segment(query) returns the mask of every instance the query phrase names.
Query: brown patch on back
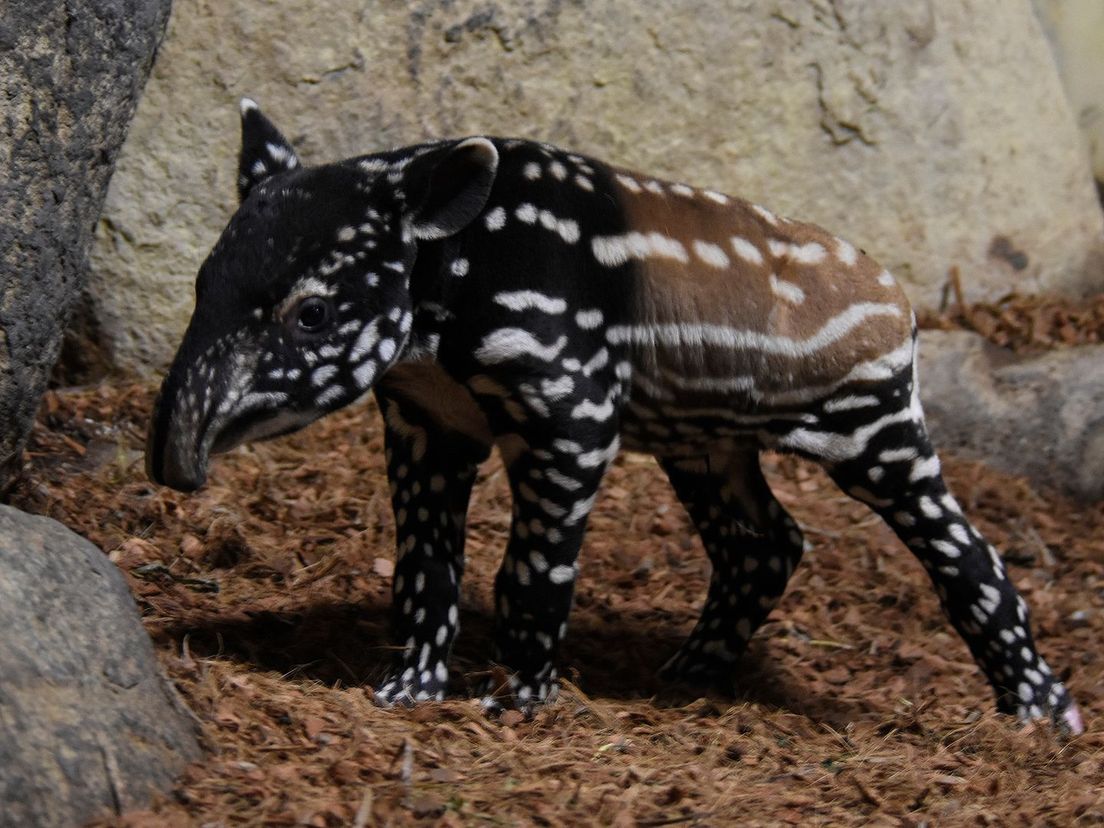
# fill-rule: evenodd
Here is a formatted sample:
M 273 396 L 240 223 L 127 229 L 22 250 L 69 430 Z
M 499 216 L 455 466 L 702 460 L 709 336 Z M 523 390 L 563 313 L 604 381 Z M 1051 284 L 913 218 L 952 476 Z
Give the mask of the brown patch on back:
M 696 190 L 686 196 L 687 187 L 662 182 L 662 195 L 644 184 L 655 181 L 621 171 L 614 171 L 629 231 L 658 232 L 678 242 L 688 252 L 688 264 L 654 255 L 633 262 L 641 280 L 637 324 L 707 324 L 800 341 L 813 337 L 834 319 L 857 305 L 886 305 L 897 312 L 870 314 L 846 334 L 807 357 L 708 347 L 704 354 L 672 353 L 658 355 L 660 367 L 718 377 L 752 374 L 767 388 L 784 389 L 831 382 L 844 376 L 856 364 L 874 359 L 901 346 L 911 336 L 911 314 L 907 299 L 897 282 L 881 283 L 885 271 L 869 257 L 817 226 L 776 217 L 744 200 Z M 729 260 L 726 266 L 716 267 L 695 252 L 695 241 L 718 246 Z M 638 182 L 638 190 L 626 186 L 617 173 Z

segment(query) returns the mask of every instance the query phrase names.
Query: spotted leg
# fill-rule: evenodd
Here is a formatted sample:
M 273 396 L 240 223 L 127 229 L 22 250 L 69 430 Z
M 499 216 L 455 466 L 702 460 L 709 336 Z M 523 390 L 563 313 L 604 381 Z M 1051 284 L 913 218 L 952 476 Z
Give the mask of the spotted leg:
M 845 455 L 824 463 L 836 483 L 849 494 L 870 506 L 886 521 L 926 568 L 947 616 L 966 643 L 994 689 L 999 709 L 1023 720 L 1050 718 L 1061 731 L 1076 734 L 1082 731 L 1081 717 L 1062 684 L 1034 647 L 1027 607 L 1009 578 L 1001 557 L 970 523 L 946 487 L 937 457 L 930 444 L 919 405 L 914 399 L 910 407 L 888 414 L 883 410 L 863 416 L 860 408 L 828 416 L 821 425 L 838 436 L 835 453 Z
M 586 444 L 567 438 L 550 440 L 541 448 L 527 447 L 508 458 L 508 473 L 514 502 L 511 535 L 504 560 L 496 578 L 496 660 L 510 671 L 510 688 L 515 706 L 527 713 L 537 704 L 553 700 L 558 689 L 556 663 L 559 644 L 565 634 L 577 572 L 576 562 L 590 511 L 606 467 L 618 449 L 617 433 L 609 427 L 587 431 Z M 484 703 L 489 709 L 500 705 L 503 688 L 490 687 Z
M 382 703 L 404 703 L 443 698 L 446 689 L 448 657 L 459 626 L 458 609 L 459 586 L 464 564 L 463 555 L 466 511 L 478 463 L 487 456 L 487 449 L 462 436 L 442 429 L 414 405 L 380 395 L 380 405 L 384 415 L 387 465 L 396 525 L 397 556 L 393 584 L 393 634 L 397 649 L 391 668 L 375 692 Z
M 697 528 L 713 567 L 704 610 L 691 635 L 660 672 L 665 677 L 699 681 L 729 679 L 733 663 L 745 649 L 750 638 L 778 600 L 803 552 L 803 538 L 796 524 L 775 499 L 762 474 L 757 451 L 748 451 L 723 458 L 712 457 L 688 460 L 665 460 L 661 462 L 676 492 Z

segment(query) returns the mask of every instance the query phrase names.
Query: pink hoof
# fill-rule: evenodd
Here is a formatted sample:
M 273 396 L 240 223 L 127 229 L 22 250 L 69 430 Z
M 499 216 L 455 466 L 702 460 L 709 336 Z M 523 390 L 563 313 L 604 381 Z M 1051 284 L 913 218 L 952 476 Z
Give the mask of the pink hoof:
M 1082 717 L 1078 708 L 1075 704 L 1071 704 L 1061 715 L 1066 724 L 1072 737 L 1080 735 L 1084 732 L 1084 726 Z

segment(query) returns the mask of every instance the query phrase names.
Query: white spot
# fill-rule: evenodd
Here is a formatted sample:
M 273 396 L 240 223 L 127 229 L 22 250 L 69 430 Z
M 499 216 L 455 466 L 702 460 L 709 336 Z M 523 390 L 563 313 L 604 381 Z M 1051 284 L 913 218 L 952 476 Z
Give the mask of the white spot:
M 757 204 L 752 204 L 751 209 L 761 217 L 764 221 L 773 226 L 777 226 L 778 222 L 777 216 L 769 210 Z
M 909 478 L 910 482 L 916 482 L 922 479 L 934 477 L 940 475 L 940 463 L 938 457 L 933 454 L 927 458 L 915 460 Z
M 344 392 L 344 388 L 339 385 L 335 385 L 326 389 L 316 397 L 315 404 L 319 407 L 324 407 L 342 396 Z
M 394 355 L 396 348 L 396 344 L 394 340 L 390 338 L 385 338 L 379 343 L 378 352 L 381 359 L 385 362 L 389 362 Z
M 673 194 L 688 198 L 694 196 L 694 189 L 685 184 L 677 183 L 670 186 L 670 190 Z
M 536 207 L 530 203 L 522 203 L 515 211 L 516 217 L 524 223 L 532 225 L 535 224 L 538 218 L 538 211 Z
M 538 180 L 541 176 L 541 169 L 539 164 L 535 162 L 529 162 L 524 166 L 523 175 L 528 179 L 532 181 Z
M 949 533 L 955 541 L 965 546 L 969 545 L 970 542 L 968 534 L 962 525 L 956 523 L 950 525 L 948 528 Z
M 572 419 L 592 419 L 601 422 L 607 421 L 614 412 L 613 397 L 616 392 L 612 389 L 606 399 L 599 406 L 589 400 L 584 400 L 575 406 L 571 413 Z
M 579 489 L 582 485 L 580 481 L 563 474 L 554 468 L 549 468 L 546 472 L 547 479 L 554 484 L 568 491 L 574 491 Z
M 662 185 L 660 182 L 653 180 L 649 180 L 644 184 L 644 188 L 655 195 L 664 195 L 665 193 Z
M 356 340 L 350 353 L 349 357 L 352 362 L 358 362 L 370 352 L 375 346 L 379 338 L 378 331 L 378 319 L 374 319 L 364 327 Z
M 519 583 L 524 586 L 528 586 L 530 583 L 530 572 L 528 564 L 524 561 L 518 560 L 515 563 L 515 575 Z
M 729 202 L 729 198 L 725 195 L 716 191 L 710 190 L 705 190 L 701 193 L 704 197 L 721 205 L 727 205 Z
M 761 251 L 751 242 L 745 238 L 738 236 L 733 236 L 730 241 L 733 248 L 737 255 L 746 261 L 753 264 L 762 265 L 764 261 Z
M 337 374 L 338 370 L 337 366 L 328 364 L 321 366 L 313 371 L 311 377 L 311 384 L 317 387 L 325 385 L 333 376 Z
M 594 192 L 594 187 L 590 179 L 580 173 L 575 175 L 574 180 L 577 186 L 585 191 L 590 192 Z
M 878 283 L 886 287 L 893 287 L 896 283 L 895 279 L 888 270 L 883 270 L 877 279 Z
M 354 381 L 359 389 L 366 389 L 371 383 L 376 375 L 377 365 L 373 360 L 368 360 L 353 371 Z
M 988 584 L 983 583 L 979 585 L 984 597 L 979 600 L 979 604 L 991 614 L 995 612 L 999 605 L 1001 600 L 1001 594 L 999 590 Z
M 573 567 L 564 565 L 558 565 L 551 568 L 548 573 L 548 579 L 554 584 L 562 584 L 569 583 L 575 579 L 575 571 Z
M 567 170 L 565 166 L 558 161 L 552 161 L 549 165 L 549 171 L 552 176 L 558 180 L 563 181 L 567 175 Z
M 836 256 L 844 265 L 853 266 L 857 261 L 857 251 L 855 247 L 845 240 L 836 238 Z
M 803 245 L 780 242 L 772 239 L 769 243 L 773 254 L 779 258 L 785 257 L 799 264 L 818 264 L 826 258 L 827 252 L 823 246 L 815 241 Z
M 450 266 L 450 273 L 457 278 L 466 276 L 469 271 L 469 260 L 461 257 L 453 260 Z
M 605 465 L 615 457 L 620 447 L 620 443 L 619 438 L 615 435 L 610 444 L 605 447 L 582 453 L 577 456 L 576 461 L 581 468 L 594 468 Z
M 555 230 L 566 243 L 572 244 L 578 241 L 580 237 L 580 232 L 578 223 L 574 220 L 570 219 L 557 219 Z
M 503 207 L 497 206 L 485 214 L 484 221 L 486 228 L 490 231 L 495 231 L 499 230 L 505 225 L 506 219 L 506 213 Z
M 550 400 L 554 401 L 565 397 L 573 392 L 575 386 L 574 381 L 570 375 L 565 375 L 553 380 L 545 378 L 541 380 L 541 391 L 544 396 Z
M 961 550 L 951 543 L 943 540 L 935 540 L 931 541 L 932 548 L 940 552 L 947 557 L 952 558 L 957 558 L 961 556 Z
M 340 242 L 347 242 L 351 241 L 355 238 L 356 232 L 352 226 L 345 226 L 340 229 L 337 234 L 337 240 Z
M 769 282 L 772 292 L 781 299 L 792 304 L 800 304 L 804 302 L 805 298 L 805 292 L 801 287 L 791 282 L 780 279 L 772 272 L 769 277 Z
M 921 511 L 925 516 L 931 519 L 937 519 L 941 517 L 943 513 L 940 507 L 929 497 L 926 494 L 919 499 L 918 504 Z
M 621 174 L 616 174 L 616 179 L 624 188 L 635 194 L 641 193 L 642 189 L 639 183 L 633 178 L 627 175 Z
M 721 247 L 713 243 L 700 240 L 695 240 L 692 245 L 694 252 L 701 261 L 715 268 L 721 269 L 726 268 L 730 265 L 730 260 Z
M 601 325 L 603 321 L 603 315 L 601 311 L 597 309 L 589 309 L 578 311 L 575 316 L 575 322 L 581 328 L 587 330 L 595 329 Z

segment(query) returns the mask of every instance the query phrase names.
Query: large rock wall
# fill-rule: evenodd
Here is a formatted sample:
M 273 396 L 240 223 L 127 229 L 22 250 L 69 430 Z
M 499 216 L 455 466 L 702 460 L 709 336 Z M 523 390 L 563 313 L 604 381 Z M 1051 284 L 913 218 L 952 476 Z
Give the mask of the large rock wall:
M 169 14 L 170 0 L 21 0 L 0 6 L 0 218 L 0 492 L 19 468 L 22 447 L 60 347 L 64 328 L 86 278 L 88 250 L 116 158 Z
M 630 166 L 744 195 L 792 216 L 815 220 L 864 247 L 900 275 L 919 305 L 937 304 L 950 266 L 959 265 L 968 296 L 993 298 L 1013 289 L 1076 292 L 1104 287 L 1104 226 L 1077 131 L 1030 0 L 776 0 L 770 3 L 691 0 L 644 4 L 633 0 L 434 0 L 381 4 L 178 0 L 169 33 L 112 185 L 95 250 L 94 306 L 123 366 L 151 370 L 166 363 L 191 311 L 193 275 L 233 207 L 238 95 L 253 95 L 299 145 L 309 163 L 442 135 L 479 133 L 518 134 L 557 142 Z
M 1034 0 L 1055 56 L 1063 83 L 1078 125 L 1087 146 L 1095 176 L 1099 182 L 1104 182 L 1104 3 L 1099 0 Z

